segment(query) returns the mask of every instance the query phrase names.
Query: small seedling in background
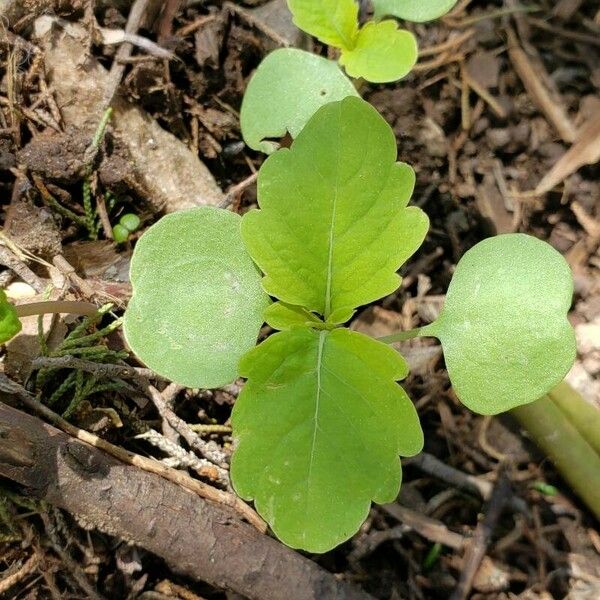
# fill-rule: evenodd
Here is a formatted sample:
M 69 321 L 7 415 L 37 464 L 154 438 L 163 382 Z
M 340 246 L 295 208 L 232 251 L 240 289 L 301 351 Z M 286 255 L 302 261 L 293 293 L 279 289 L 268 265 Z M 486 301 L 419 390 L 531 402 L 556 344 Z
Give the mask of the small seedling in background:
M 128 240 L 130 235 L 139 229 L 141 222 L 139 217 L 132 213 L 127 213 L 121 217 L 120 222 L 113 227 L 113 236 L 116 243 L 123 243 Z
M 232 425 L 237 444 L 230 472 L 236 492 L 254 504 L 282 541 L 294 547 L 323 553 L 352 536 L 366 518 L 371 502 L 391 502 L 397 497 L 401 479 L 400 455 L 411 456 L 422 450 L 423 435 L 414 406 L 397 382 L 408 375 L 407 363 L 388 343 L 419 336 L 435 336 L 441 340 L 454 390 L 465 404 L 481 414 L 494 414 L 535 401 L 562 380 L 575 358 L 575 338 L 566 316 L 572 293 L 572 277 L 564 258 L 546 243 L 519 233 L 487 239 L 470 250 L 458 264 L 440 318 L 426 327 L 378 341 L 344 327 L 359 307 L 393 293 L 401 282 L 396 270 L 420 247 L 428 229 L 428 218 L 418 207 L 407 207 L 416 179 L 410 166 L 398 162 L 394 132 L 373 107 L 356 97 L 349 97 L 320 108 L 288 148 L 277 151 L 263 164 L 258 177 L 258 209 L 240 217 L 220 209 L 200 208 L 166 217 L 141 237 L 132 259 L 131 276 L 134 294 L 125 316 L 125 334 L 134 352 L 157 373 L 190 387 L 216 387 L 242 376 L 248 378 L 233 410 Z M 278 332 L 253 349 L 263 319 Z

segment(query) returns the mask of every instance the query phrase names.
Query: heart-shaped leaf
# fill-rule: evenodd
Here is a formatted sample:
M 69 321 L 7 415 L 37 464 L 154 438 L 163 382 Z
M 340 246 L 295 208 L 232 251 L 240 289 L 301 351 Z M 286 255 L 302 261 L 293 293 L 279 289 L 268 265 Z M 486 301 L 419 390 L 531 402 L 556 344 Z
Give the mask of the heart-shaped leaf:
M 294 23 L 302 30 L 316 37 L 324 43 L 340 48 L 350 48 L 354 45 L 354 41 L 358 31 L 358 4 L 353 0 L 288 0 L 288 5 L 293 17 Z
M 358 333 L 343 329 L 321 332 L 301 327 L 273 335 L 242 359 L 240 371 L 248 380 L 234 407 L 232 425 L 238 444 L 232 459 L 231 474 L 236 491 L 247 500 L 254 499 L 256 508 L 283 542 L 293 547 L 315 552 L 327 551 L 353 535 L 367 516 L 371 501 L 382 503 L 394 500 L 400 488 L 401 470 L 398 455 L 412 456 L 422 449 L 423 436 L 414 406 L 395 381 L 406 376 L 408 368 L 401 356 L 389 347 Z
M 280 146 L 269 138 L 280 139 L 288 132 L 295 139 L 308 121 L 321 106 L 333 101 L 338 101 L 348 96 L 359 96 L 355 88 L 336 63 L 308 52 L 290 48 L 276 50 L 267 56 L 259 66 L 249 83 L 243 99 L 240 117 L 241 128 L 244 139 L 251 148 L 270 154 Z
M 241 356 L 254 346 L 263 320 L 263 313 L 269 301 L 261 286 L 259 273 L 245 248 L 240 235 L 240 216 L 215 207 L 202 207 L 168 215 L 146 231 L 138 242 L 132 259 L 130 275 L 134 293 L 125 315 L 124 330 L 128 345 L 142 361 L 159 374 L 188 387 L 213 388 L 232 382 L 238 375 L 238 363 Z
M 406 76 L 412 69 L 417 62 L 418 54 L 417 42 L 415 37 L 410 31 L 399 29 L 394 21 L 388 20 L 377 23 L 371 22 L 361 28 L 356 38 L 355 45 L 350 49 L 341 50 L 340 62 L 351 77 L 357 78 L 361 77 L 371 82 L 380 83 L 396 81 Z
M 523 234 L 508 234 L 486 239 L 467 252 L 459 262 L 448 290 L 444 307 L 438 320 L 422 329 L 422 335 L 433 335 L 441 340 L 449 376 L 457 396 L 470 409 L 481 414 L 496 414 L 538 399 L 560 382 L 573 364 L 576 351 L 574 332 L 567 319 L 567 312 L 571 304 L 573 288 L 572 275 L 564 258 L 547 243 Z
M 258 181 L 258 198 L 260 209 L 245 214 L 242 225 L 242 235 L 251 255 L 266 275 L 262 283 L 268 293 L 289 304 L 298 305 L 323 316 L 330 323 L 342 323 L 350 318 L 355 308 L 389 294 L 398 287 L 400 279 L 396 272 L 421 244 L 428 227 L 428 218 L 419 208 L 406 206 L 413 191 L 414 173 L 408 165 L 395 162 L 397 153 L 394 135 L 388 124 L 369 104 L 357 98 L 350 97 L 321 108 L 309 122 L 289 149 L 280 150 L 268 158 L 261 169 Z
M 4 290 L 0 290 L 0 345 L 8 341 L 17 335 L 22 330 L 22 325 L 17 315 L 16 308 L 9 302 Z
M 384 16 L 393 16 L 410 21 L 417 22 L 423 22 L 435 19 L 447 13 L 457 4 L 458 0 L 373 0 L 375 11 L 375 17 L 380 18 Z

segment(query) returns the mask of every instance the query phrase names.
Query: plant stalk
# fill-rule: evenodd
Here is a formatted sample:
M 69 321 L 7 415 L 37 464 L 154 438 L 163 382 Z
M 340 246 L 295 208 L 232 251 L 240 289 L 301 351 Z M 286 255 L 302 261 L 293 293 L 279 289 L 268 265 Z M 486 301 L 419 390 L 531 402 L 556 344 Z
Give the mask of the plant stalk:
M 547 395 L 531 404 L 513 409 L 511 413 L 528 433 L 539 447 L 552 461 L 564 479 L 599 520 L 600 518 L 600 454 L 596 449 L 599 442 L 600 432 L 599 422 L 600 414 L 567 384 L 563 382 Z
M 45 301 L 41 302 L 37 302 L 17 305 L 15 306 L 18 317 L 34 316 L 52 313 L 75 314 L 85 316 L 95 316 L 98 311 L 98 307 L 91 303 L 79 301 Z
M 567 417 L 591 446 L 595 449 L 596 453 L 600 456 L 600 411 L 591 404 L 583 399 L 579 393 L 575 390 L 566 382 L 562 382 L 548 394 L 552 400 Z
M 400 331 L 390 335 L 382 337 L 376 338 L 381 342 L 389 344 L 405 341 L 418 337 L 423 336 L 428 336 L 433 334 L 428 333 L 429 325 L 421 327 L 406 331 Z

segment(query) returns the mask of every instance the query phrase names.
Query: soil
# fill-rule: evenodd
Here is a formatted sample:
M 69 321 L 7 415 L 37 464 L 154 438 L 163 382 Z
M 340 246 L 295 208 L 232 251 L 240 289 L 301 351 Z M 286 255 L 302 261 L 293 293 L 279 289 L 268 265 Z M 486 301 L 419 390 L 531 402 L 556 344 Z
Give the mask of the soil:
M 120 49 L 102 42 L 101 28 L 122 29 L 127 23 L 131 2 L 35 1 L 24 13 L 13 5 L 0 36 L 0 188 L 4 246 L 28 268 L 25 276 L 11 267 L 0 273 L 0 282 L 18 299 L 36 296 L 35 280 L 64 290 L 67 298 L 115 304 L 113 315 L 120 314 L 130 294 L 126 270 L 137 237 L 165 213 L 191 205 L 227 201 L 241 214 L 257 203 L 252 176 L 265 158 L 243 145 L 238 114 L 249 76 L 268 52 L 291 39 L 326 56 L 328 50 L 291 27 L 279 0 L 180 2 L 148 3 L 148 17 L 137 33 L 174 53 L 170 61 L 134 47 L 117 82 L 119 110 L 95 151 L 89 149 L 94 130 L 75 124 L 103 111 L 87 102 L 61 105 L 61 80 L 53 80 L 49 51 L 33 26 L 36 17 L 50 14 L 76 26 L 82 48 L 71 80 L 110 70 Z M 397 84 L 361 87 L 361 92 L 391 124 L 397 136 L 399 158 L 415 167 L 418 182 L 412 202 L 428 213 L 432 227 L 419 253 L 404 267 L 400 290 L 358 314 L 352 328 L 379 335 L 429 322 L 438 312 L 457 260 L 474 244 L 493 233 L 525 232 L 549 242 L 566 257 L 574 273 L 575 293 L 570 319 L 578 334 L 579 354 L 568 381 L 600 409 L 600 166 L 593 160 L 565 176 L 549 193 L 530 194 L 570 148 L 578 145 L 577 131 L 600 118 L 600 7 L 596 0 L 541 0 L 531 9 L 510 0 L 461 0 L 456 11 L 436 22 L 409 26 L 417 35 L 422 52 L 416 71 Z M 496 484 L 506 478 L 512 496 L 526 501 L 528 517 L 511 506 L 495 519 L 490 542 L 466 597 L 476 600 L 578 600 L 600 598 L 600 538 L 597 521 L 508 415 L 493 419 L 476 416 L 460 405 L 451 389 L 438 348 L 420 340 L 402 347 L 413 368 L 405 387 L 415 401 L 425 433 L 425 452 L 463 473 Z M 0 596 L 8 598 L 233 599 L 239 596 L 180 575 L 157 556 L 119 538 L 87 529 L 74 516 L 33 500 L 13 482 L 0 479 Z M 417 521 L 375 505 L 358 535 L 332 552 L 310 558 L 338 578 L 355 584 L 380 599 L 450 599 L 468 562 L 464 548 L 452 548 L 453 533 L 469 540 L 491 509 L 481 498 L 441 480 L 409 460 L 405 465 L 400 503 Z M 71 422 L 136 453 L 165 458 L 160 449 L 134 437 L 152 427 L 186 448 L 186 443 L 163 422 L 148 398 L 128 386 L 95 391 L 70 416 Z M 192 169 L 201 182 L 175 195 L 155 181 L 157 174 L 136 156 L 126 132 L 131 111 L 140 137 L 161 127 L 171 150 L 159 159 L 165 177 L 176 169 Z M 175 390 L 171 409 L 187 423 L 226 425 L 241 382 L 220 391 Z M 140 215 L 143 224 L 126 244 L 114 245 L 105 221 L 91 232 L 85 225 L 84 193 L 113 225 L 128 211 Z M 69 407 L 68 394 L 59 393 L 70 371 L 64 369 L 18 381 L 61 413 Z M 117 330 L 100 339 L 104 361 L 125 359 L 123 338 Z M 523 50 L 546 94 L 541 100 L 514 51 L 515 43 Z M 208 437 L 228 454 L 232 444 L 227 427 Z M 51 339 L 56 348 L 76 324 L 68 320 Z M 422 519 L 445 526 L 442 545 Z M 112 321 L 109 315 L 88 334 Z M 15 584 L 3 586 L 17 572 Z

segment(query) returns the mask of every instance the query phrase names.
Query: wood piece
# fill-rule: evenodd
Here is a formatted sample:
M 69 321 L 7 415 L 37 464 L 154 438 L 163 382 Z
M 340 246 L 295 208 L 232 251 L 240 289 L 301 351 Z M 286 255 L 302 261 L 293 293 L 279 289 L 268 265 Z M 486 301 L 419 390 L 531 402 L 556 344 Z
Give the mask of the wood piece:
M 464 560 L 464 565 L 459 582 L 449 600 L 466 600 L 471 590 L 475 576 L 486 553 L 495 528 L 504 508 L 512 494 L 509 480 L 505 472 L 501 471 L 498 480 L 486 509 L 485 517 L 477 526 L 473 537 L 468 546 Z
M 493 489 L 493 484 L 486 480 L 465 473 L 447 465 L 432 455 L 423 452 L 414 458 L 410 458 L 403 461 L 403 465 L 408 465 L 415 466 L 427 473 L 460 489 L 474 493 L 486 500 L 490 499 Z M 513 495 L 509 500 L 508 506 L 515 511 L 524 514 L 529 514 L 529 510 L 526 503 L 520 498 Z
M 391 516 L 429 540 L 436 543 L 440 543 L 448 547 L 458 550 L 463 548 L 465 544 L 465 538 L 461 535 L 451 531 L 442 523 L 425 515 L 396 503 L 383 505 L 382 509 Z
M 2 428 L 0 439 L 0 474 L 26 487 L 28 494 L 40 498 L 75 515 L 80 522 L 109 534 L 127 539 L 162 557 L 178 573 L 243 595 L 252 600 L 341 600 L 373 600 L 368 594 L 337 579 L 314 563 L 244 523 L 230 510 L 203 500 L 171 482 L 121 462 L 102 451 L 67 435 L 32 416 L 0 403 L 0 421 Z
M 101 449 L 125 464 L 136 467 L 164 478 L 200 496 L 233 509 L 262 533 L 266 532 L 266 524 L 251 508 L 235 495 L 225 492 L 203 482 L 192 478 L 184 472 L 169 468 L 156 460 L 135 454 L 113 444 L 87 431 L 74 426 L 39 401 L 20 385 L 12 381 L 4 374 L 0 372 L 0 391 L 7 393 L 17 398 L 26 406 L 52 423 L 63 431 L 79 440 Z
M 584 165 L 589 164 L 593 164 L 600 161 L 600 114 L 596 114 L 582 129 L 579 134 L 576 142 L 555 164 L 543 178 L 535 189 L 535 194 L 540 195 L 547 193 Z
M 544 70 L 541 62 L 534 67 L 526 52 L 520 47 L 515 32 L 508 28 L 508 53 L 514 68 L 530 96 L 532 101 L 546 117 L 554 127 L 564 141 L 570 143 L 574 142 L 577 136 L 577 132 L 561 100 L 553 98 L 540 75 Z

